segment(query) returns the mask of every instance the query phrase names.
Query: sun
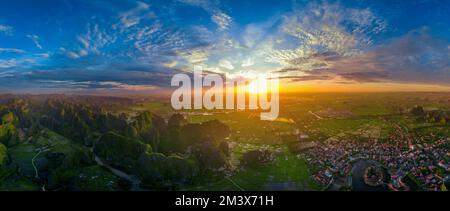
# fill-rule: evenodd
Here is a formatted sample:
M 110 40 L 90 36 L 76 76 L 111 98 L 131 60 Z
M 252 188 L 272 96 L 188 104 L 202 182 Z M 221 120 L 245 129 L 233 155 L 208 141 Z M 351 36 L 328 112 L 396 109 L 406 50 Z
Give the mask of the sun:
M 268 80 L 266 79 L 256 79 L 249 83 L 247 89 L 250 94 L 260 94 L 267 93 L 268 89 Z

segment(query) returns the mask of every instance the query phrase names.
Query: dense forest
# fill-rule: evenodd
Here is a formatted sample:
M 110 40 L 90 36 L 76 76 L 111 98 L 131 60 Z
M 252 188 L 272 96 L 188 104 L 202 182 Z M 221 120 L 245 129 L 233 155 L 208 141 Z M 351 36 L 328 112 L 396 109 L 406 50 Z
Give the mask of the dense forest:
M 130 175 L 136 175 L 140 182 L 139 186 L 146 189 L 179 189 L 197 177 L 220 173 L 226 166 L 226 157 L 229 150 L 225 138 L 230 135 L 230 129 L 224 124 L 216 120 L 199 123 L 188 123 L 182 114 L 174 114 L 166 119 L 154 113 L 147 111 L 131 116 L 124 113 L 116 114 L 110 111 L 110 108 L 132 103 L 132 100 L 119 98 L 86 97 L 48 96 L 11 96 L 0 97 L 0 115 L 1 119 L 0 132 L 0 188 L 4 190 L 31 189 L 37 185 L 44 190 L 130 190 L 132 185 L 130 181 L 111 174 L 106 168 L 99 165 L 98 158 L 106 165 Z M 101 183 L 102 179 L 108 180 L 108 184 Z

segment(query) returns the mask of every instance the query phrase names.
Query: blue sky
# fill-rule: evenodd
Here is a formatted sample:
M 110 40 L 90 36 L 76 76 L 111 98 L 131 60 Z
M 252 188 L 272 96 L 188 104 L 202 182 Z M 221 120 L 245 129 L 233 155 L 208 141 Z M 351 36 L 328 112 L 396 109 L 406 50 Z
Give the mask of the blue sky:
M 194 64 L 201 65 L 209 71 L 227 74 L 231 77 L 275 73 L 284 79 L 284 83 L 328 83 L 347 84 L 386 83 L 450 85 L 450 3 L 434 0 L 315 1 L 289 0 L 128 0 L 17 0 L 0 2 L 0 92 L 93 92 L 101 90 L 143 90 L 169 86 L 171 76 L 179 72 L 189 72 Z

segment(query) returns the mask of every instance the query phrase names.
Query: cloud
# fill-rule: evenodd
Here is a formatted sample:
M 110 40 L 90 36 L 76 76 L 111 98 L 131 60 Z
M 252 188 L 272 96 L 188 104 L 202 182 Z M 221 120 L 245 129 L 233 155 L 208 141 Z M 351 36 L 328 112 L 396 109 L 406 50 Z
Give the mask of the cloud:
M 55 88 L 78 89 L 127 89 L 138 90 L 143 89 L 147 90 L 149 89 L 153 89 L 157 88 L 155 86 L 145 85 L 131 85 L 129 84 L 112 81 L 83 81 L 63 80 L 37 80 L 36 82 L 40 84 L 42 87 L 47 88 Z
M 333 77 L 328 75 L 302 75 L 300 76 L 282 76 L 277 78 L 282 79 L 287 79 L 291 82 L 299 82 L 306 81 L 323 80 L 329 80 L 333 79 Z
M 223 59 L 219 61 L 219 66 L 225 68 L 229 70 L 233 70 L 234 68 L 233 64 L 229 61 L 225 59 Z
M 0 34 L 2 34 L 2 33 L 9 36 L 12 35 L 13 31 L 13 28 L 10 26 L 0 24 Z
M 129 34 L 129 39 L 133 42 L 133 46 L 142 53 L 146 55 L 153 55 L 158 54 L 162 55 L 166 54 L 171 54 L 174 52 L 182 50 L 187 46 L 189 41 L 184 32 L 180 30 L 162 29 L 161 25 L 156 23 L 152 25 L 143 27 L 134 33 Z
M 11 76 L 10 70 L 18 71 L 14 77 L 20 73 L 31 72 L 28 76 L 20 76 L 31 83 L 47 81 L 54 87 L 99 88 L 108 88 L 150 86 L 155 85 L 162 86 L 170 84 L 171 75 L 178 71 L 192 71 L 192 64 L 202 65 L 206 71 L 224 73 L 238 77 L 242 75 L 258 75 L 266 72 L 277 73 L 281 78 L 291 82 L 328 80 L 333 82 L 348 83 L 361 83 L 387 81 L 419 83 L 449 83 L 449 66 L 450 43 L 444 40 L 439 41 L 431 36 L 432 32 L 418 31 L 396 38 L 390 37 L 403 32 L 387 33 L 390 29 L 387 21 L 370 8 L 360 7 L 364 4 L 348 4 L 344 2 L 328 3 L 324 1 L 305 2 L 299 7 L 275 8 L 265 17 L 257 15 L 250 18 L 245 18 L 245 10 L 232 10 L 237 5 L 215 0 L 182 0 L 164 1 L 165 5 L 157 5 L 157 0 L 150 4 L 134 0 L 115 3 L 103 13 L 96 13 L 95 17 L 89 17 L 84 29 L 76 28 L 68 31 L 62 26 L 60 39 L 55 43 L 64 46 L 59 51 L 38 53 L 28 49 L 0 48 L 0 53 L 5 53 L 6 58 L 0 59 L 0 67 L 6 76 Z M 49 39 L 40 38 L 36 35 L 28 35 L 38 48 L 42 48 L 40 41 L 55 42 Z M 12 33 L 12 27 L 0 25 L 0 35 Z M 117 12 L 116 6 L 130 6 Z M 186 13 L 186 9 L 193 13 Z
M 109 33 L 105 30 L 101 28 L 98 24 L 87 24 L 87 28 L 86 33 L 77 36 L 76 38 L 78 42 L 78 46 L 75 45 L 72 49 L 68 50 L 65 48 L 59 48 L 60 52 L 67 56 L 67 57 L 72 59 L 76 59 L 87 56 L 90 54 L 101 55 L 106 55 L 107 53 L 101 51 L 103 48 L 116 42 L 117 38 L 114 33 Z M 45 54 L 41 54 L 41 56 L 50 56 Z
M 10 48 L 0 48 L 0 54 L 3 53 L 25 53 L 25 51 L 20 49 Z
M 36 60 L 34 59 L 24 59 L 23 62 L 25 63 L 32 64 L 36 63 Z
M 113 43 L 116 41 L 116 37 L 112 36 L 108 33 L 100 28 L 98 24 L 93 24 L 95 25 L 88 24 L 86 34 L 81 35 L 77 36 L 77 39 L 81 45 L 82 49 L 79 50 L 79 56 L 84 56 L 88 55 L 89 52 L 98 54 L 102 53 L 99 50 L 109 44 Z
M 36 35 L 27 35 L 26 37 L 32 40 L 35 45 L 38 49 L 42 49 L 42 47 L 39 41 L 40 39 L 40 37 Z
M 171 61 L 163 64 L 163 66 L 170 68 L 173 68 L 177 66 L 178 62 L 174 60 L 175 61 Z
M 81 57 L 80 55 L 74 52 L 67 52 L 66 54 L 69 58 L 73 59 L 77 59 Z
M 252 58 L 248 58 L 244 60 L 243 59 L 241 66 L 244 67 L 249 67 L 254 65 L 254 60 L 253 62 Z
M 349 9 L 345 11 L 344 15 L 346 15 L 351 21 L 351 26 L 354 33 L 377 34 L 387 31 L 387 26 L 388 26 L 387 22 L 383 19 L 379 17 L 370 10 L 371 9 L 365 8 L 367 9 Z
M 244 45 L 251 48 L 263 40 L 264 36 L 268 33 L 269 28 L 273 23 L 268 22 L 270 23 L 268 25 L 267 23 L 261 24 L 250 24 L 246 26 L 243 34 L 242 37 Z
M 383 81 L 409 83 L 425 83 L 450 84 L 450 62 L 448 58 L 450 58 L 450 53 L 447 48 L 448 41 L 439 39 L 431 36 L 427 28 L 414 30 L 398 38 L 392 40 L 382 45 L 357 55 L 336 58 L 330 55 L 326 56 L 321 55 L 313 56 L 314 59 L 318 59 L 327 64 L 326 68 L 322 68 L 319 72 L 347 80 L 357 82 L 376 82 Z
M 372 43 L 371 35 L 381 33 L 387 30 L 387 23 L 369 9 L 364 9 L 346 8 L 339 4 L 319 3 L 314 2 L 308 4 L 306 7 L 295 11 L 285 16 L 280 28 L 283 36 L 287 39 L 296 38 L 293 40 L 299 44 L 296 48 L 280 49 L 271 49 L 267 54 L 267 61 L 274 62 L 286 66 L 297 66 L 306 69 L 311 68 L 318 58 L 311 57 L 316 54 L 326 53 L 335 54 L 333 58 L 346 57 L 359 54 L 370 47 Z M 284 34 L 290 35 L 287 37 Z
M 0 69 L 11 69 L 15 71 L 17 71 L 24 72 L 22 71 L 31 67 L 38 62 L 38 60 L 34 58 L 12 58 L 10 59 L 0 59 Z
M 0 68 L 3 69 L 11 68 L 17 66 L 17 62 L 16 59 L 12 59 L 4 60 L 0 59 Z
M 219 29 L 219 30 L 223 31 L 228 29 L 232 21 L 232 18 L 226 14 L 222 12 L 219 11 L 212 15 L 212 17 L 211 17 L 214 23 L 216 23 Z
M 0 72 L 0 78 L 4 78 L 13 77 L 15 76 L 16 71 L 12 70 L 14 71 L 6 71 Z
M 22 78 L 32 83 L 36 83 L 44 81 L 56 82 L 58 83 L 53 83 L 53 87 L 68 88 L 66 85 L 72 86 L 73 84 L 82 85 L 86 88 L 99 88 L 100 85 L 103 88 L 123 86 L 153 86 L 166 87 L 170 86 L 170 82 L 173 75 L 180 73 L 180 71 L 171 69 L 163 68 L 159 69 L 155 68 L 140 66 L 133 67 L 115 66 L 108 66 L 108 68 L 96 71 L 92 71 L 85 69 L 61 69 L 57 71 L 47 70 L 33 71 L 28 74 L 22 76 Z
M 208 58 L 208 53 L 203 49 L 193 49 L 193 50 L 181 52 L 178 52 L 178 55 L 185 59 L 188 63 L 193 64 L 201 63 L 206 61 Z
M 179 0 L 177 1 L 188 5 L 199 7 L 211 14 L 211 19 L 218 27 L 219 31 L 224 31 L 228 29 L 232 23 L 232 18 L 223 11 L 220 9 L 220 5 L 216 1 L 204 0 Z
M 215 2 L 210 0 L 177 0 L 178 2 L 189 5 L 199 7 L 207 11 L 211 11 L 217 8 L 217 5 L 215 5 Z
M 39 53 L 34 55 L 42 58 L 49 58 L 51 54 L 52 53 L 49 52 L 45 53 Z
M 347 80 L 359 82 L 375 82 L 384 81 L 389 79 L 389 73 L 384 71 L 379 71 L 375 72 L 350 72 L 338 73 L 339 76 L 344 79 Z
M 136 6 L 132 9 L 125 12 L 119 14 L 119 23 L 113 25 L 113 28 L 118 28 L 118 27 L 123 30 L 127 29 L 140 23 L 141 20 L 150 18 L 155 16 L 153 12 L 149 11 L 150 6 L 146 3 L 140 1 L 136 1 Z

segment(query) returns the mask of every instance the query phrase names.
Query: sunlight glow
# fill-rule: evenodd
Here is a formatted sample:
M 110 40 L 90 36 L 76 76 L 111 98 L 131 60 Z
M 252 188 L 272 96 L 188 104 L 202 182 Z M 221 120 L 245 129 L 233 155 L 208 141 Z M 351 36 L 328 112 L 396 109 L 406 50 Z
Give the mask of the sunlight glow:
M 259 78 L 260 79 L 253 80 L 248 86 L 248 92 L 251 94 L 260 94 L 267 93 L 268 91 L 268 85 L 269 81 L 267 79 Z

